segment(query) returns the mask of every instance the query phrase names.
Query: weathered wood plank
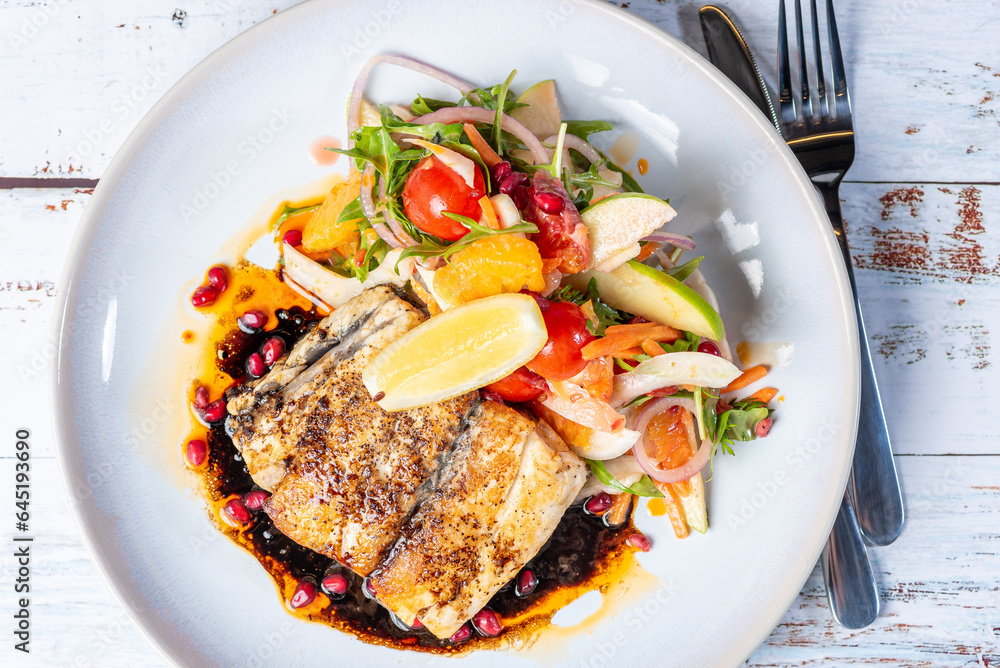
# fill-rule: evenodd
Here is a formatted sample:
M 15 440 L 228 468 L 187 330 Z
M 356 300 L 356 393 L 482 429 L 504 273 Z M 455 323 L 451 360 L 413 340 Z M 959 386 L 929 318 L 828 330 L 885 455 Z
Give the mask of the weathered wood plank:
M 184 18 L 174 18 L 175 6 L 143 7 L 105 3 L 88 5 L 86 11 L 72 3 L 17 0 L 0 6 L 0 89 L 9 91 L 0 101 L 0 127 L 17 127 L 20 132 L 0 134 L 0 176 L 52 175 L 98 177 L 133 126 L 161 95 L 195 64 L 239 32 L 296 2 L 292 0 L 195 0 L 185 3 Z M 849 177 L 854 180 L 1000 182 L 1000 66 L 989 21 L 997 14 L 995 4 L 969 0 L 943 2 L 842 0 L 836 4 L 856 115 L 860 153 Z M 773 82 L 776 60 L 776 2 L 735 1 L 730 3 Z M 700 0 L 664 3 L 657 0 L 632 0 L 627 7 L 704 51 L 696 14 Z M 66 114 L 66 100 L 73 100 L 73 115 Z
M 938 668 L 1000 665 L 1000 549 L 997 542 L 1000 523 L 1000 457 L 901 457 L 897 459 L 907 500 L 907 523 L 902 536 L 892 546 L 869 550 L 880 587 L 882 611 L 874 626 L 855 632 L 836 627 L 829 614 L 821 572 L 816 569 L 782 622 L 746 664 L 758 668 L 775 668 L 865 665 Z

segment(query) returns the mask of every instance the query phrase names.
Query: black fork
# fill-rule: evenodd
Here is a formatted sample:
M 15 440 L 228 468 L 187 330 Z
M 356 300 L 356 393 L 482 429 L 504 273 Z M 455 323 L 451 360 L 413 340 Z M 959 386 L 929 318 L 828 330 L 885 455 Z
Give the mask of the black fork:
M 855 157 L 855 142 L 850 98 L 832 0 L 826 1 L 830 56 L 833 87 L 831 95 L 826 86 L 816 0 L 810 0 L 812 36 L 815 56 L 816 100 L 811 95 L 800 0 L 795 0 L 800 88 L 797 98 L 793 92 L 784 0 L 779 1 L 779 73 L 781 132 L 813 183 L 820 192 L 841 248 L 853 295 L 859 331 L 861 366 L 860 416 L 849 491 L 853 510 L 846 497 L 824 556 L 824 567 L 832 610 L 839 623 L 857 629 L 874 620 L 878 610 L 878 597 L 870 567 L 863 573 L 868 560 L 857 530 L 872 544 L 886 545 L 894 541 L 902 529 L 903 519 L 902 499 L 862 316 L 840 204 L 839 186 Z M 844 570 L 858 569 L 858 580 L 871 580 L 853 583 Z M 846 601 L 856 594 L 853 605 Z M 850 521 L 856 516 L 857 527 Z M 870 599 L 874 590 L 874 607 Z

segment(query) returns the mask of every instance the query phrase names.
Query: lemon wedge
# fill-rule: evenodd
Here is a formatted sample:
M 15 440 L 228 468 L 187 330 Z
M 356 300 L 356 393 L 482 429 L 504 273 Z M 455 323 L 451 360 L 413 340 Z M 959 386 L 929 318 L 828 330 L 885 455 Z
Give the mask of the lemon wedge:
M 529 295 L 510 293 L 482 298 L 450 309 L 424 322 L 388 346 L 373 359 L 363 372 L 362 379 L 367 389 L 385 411 L 398 411 L 438 403 L 484 386 L 505 376 L 532 359 L 546 343 L 547 333 L 541 313 L 535 300 Z

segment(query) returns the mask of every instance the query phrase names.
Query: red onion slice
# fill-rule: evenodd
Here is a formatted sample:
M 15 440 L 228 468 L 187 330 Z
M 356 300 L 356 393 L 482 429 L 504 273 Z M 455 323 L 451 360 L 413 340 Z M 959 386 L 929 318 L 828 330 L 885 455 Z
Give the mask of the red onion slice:
M 668 243 L 680 248 L 687 250 L 694 250 L 696 246 L 695 242 L 688 237 L 683 235 L 665 232 L 655 232 L 643 238 L 644 241 L 650 241 L 664 243 Z
M 411 58 L 399 56 L 381 54 L 373 57 L 365 64 L 356 79 L 350 95 L 348 111 L 347 131 L 348 135 L 348 148 L 352 148 L 354 143 L 350 136 L 358 129 L 360 121 L 360 112 L 364 89 L 371 70 L 377 63 L 388 63 L 409 69 L 436 79 L 459 90 L 463 95 L 467 95 L 473 90 L 474 86 L 443 71 Z
M 434 123 L 440 123 L 447 124 L 465 122 L 477 122 L 493 124 L 495 120 L 495 112 L 481 107 L 447 107 L 413 119 L 412 123 L 424 125 Z M 522 124 L 508 115 L 501 113 L 501 125 L 503 129 L 513 134 L 522 141 L 532 154 L 536 164 L 545 164 L 549 162 L 549 153 L 535 135 Z
M 394 235 L 401 243 L 405 247 L 418 245 L 416 241 L 403 229 L 401 224 L 396 220 L 387 202 L 385 180 L 379 177 L 378 194 L 379 192 L 379 201 L 378 210 L 382 212 L 383 217 Z
M 592 163 L 597 163 L 602 161 L 603 159 L 594 147 L 584 140 L 574 135 L 567 133 L 564 137 L 564 149 L 571 148 L 578 151 Z M 558 140 L 558 134 L 546 138 L 543 143 L 554 145 Z
M 676 483 L 688 480 L 699 472 L 708 464 L 714 444 L 708 439 L 703 440 L 694 456 L 681 466 L 665 470 L 658 467 L 648 454 L 647 445 L 648 425 L 652 418 L 670 407 L 681 405 L 676 398 L 662 398 L 647 405 L 637 418 L 635 430 L 641 432 L 642 436 L 633 448 L 633 453 L 638 463 L 645 473 L 655 480 L 664 483 Z

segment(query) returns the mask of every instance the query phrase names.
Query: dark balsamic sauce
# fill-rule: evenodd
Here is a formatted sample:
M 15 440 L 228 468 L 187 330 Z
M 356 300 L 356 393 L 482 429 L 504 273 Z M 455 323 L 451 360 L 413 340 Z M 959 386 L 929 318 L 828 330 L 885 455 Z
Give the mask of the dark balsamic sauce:
M 248 529 L 238 530 L 219 522 L 222 529 L 257 558 L 274 579 L 282 597 L 289 599 L 297 581 L 310 580 L 318 586 L 326 574 L 341 573 L 347 578 L 348 591 L 340 598 L 327 593 L 328 606 L 311 605 L 294 613 L 351 633 L 368 643 L 438 653 L 463 652 L 473 648 L 497 645 L 505 635 L 520 631 L 518 626 L 507 626 L 499 636 L 491 638 L 474 633 L 470 639 L 458 645 L 437 638 L 427 631 L 408 629 L 387 610 L 365 595 L 363 578 L 329 558 L 299 545 L 279 532 L 268 515 L 262 511 L 252 512 L 252 523 Z M 590 516 L 578 504 L 567 511 L 548 542 L 525 568 L 532 570 L 537 580 L 536 588 L 527 595 L 519 596 L 514 585 L 517 577 L 493 597 L 487 606 L 504 620 L 527 614 L 547 596 L 560 589 L 581 587 L 622 556 L 627 537 L 633 530 L 630 520 L 620 527 L 608 527 L 600 517 Z M 215 345 L 216 367 L 233 378 L 235 387 L 251 379 L 245 367 L 247 356 L 260 350 L 265 341 L 276 336 L 283 339 L 288 351 L 322 316 L 294 308 L 277 311 L 277 326 L 271 331 L 247 332 L 233 326 Z M 257 488 L 223 424 L 213 426 L 209 434 L 209 463 L 203 473 L 209 496 L 217 504 L 234 495 L 241 496 Z

